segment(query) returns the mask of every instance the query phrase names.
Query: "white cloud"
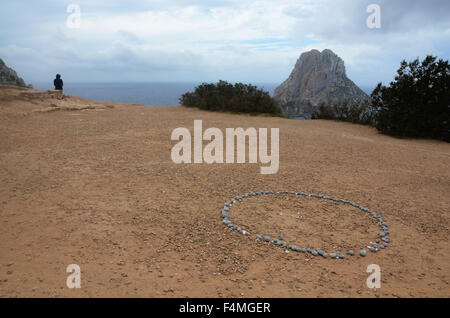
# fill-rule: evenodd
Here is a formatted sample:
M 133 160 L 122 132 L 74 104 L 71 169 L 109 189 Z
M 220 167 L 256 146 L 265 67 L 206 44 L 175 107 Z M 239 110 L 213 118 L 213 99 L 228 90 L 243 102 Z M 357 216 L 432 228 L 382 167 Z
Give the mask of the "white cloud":
M 205 81 L 219 79 L 259 82 L 281 82 L 287 77 L 301 52 L 314 48 L 319 49 L 330 48 L 345 60 L 349 75 L 358 83 L 369 85 L 392 78 L 401 60 L 433 53 L 448 59 L 450 47 L 440 44 L 449 37 L 450 24 L 443 12 L 448 12 L 448 1 L 378 1 L 382 9 L 382 30 L 371 30 L 366 27 L 366 6 L 373 1 L 339 0 L 222 1 L 105 1 L 80 1 L 82 22 L 80 29 L 68 29 L 65 24 L 68 15 L 65 5 L 60 2 L 47 0 L 38 4 L 34 1 L 26 6 L 21 2 L 7 1 L 0 15 L 0 30 L 14 22 L 14 18 L 4 15 L 11 11 L 21 23 L 14 27 L 15 34 L 0 31 L 0 55 L 28 81 L 37 81 L 48 72 L 52 77 L 56 70 L 77 81 L 134 80 L 144 81 L 181 80 Z M 442 7 L 433 7 L 432 2 Z

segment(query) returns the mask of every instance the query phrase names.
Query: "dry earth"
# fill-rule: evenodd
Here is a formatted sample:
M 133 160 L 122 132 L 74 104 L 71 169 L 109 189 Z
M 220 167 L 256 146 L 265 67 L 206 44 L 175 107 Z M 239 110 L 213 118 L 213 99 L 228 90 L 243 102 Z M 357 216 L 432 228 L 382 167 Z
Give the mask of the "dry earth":
M 397 139 L 378 134 L 373 128 L 329 121 L 297 121 L 280 118 L 214 113 L 180 107 L 148 107 L 115 103 L 99 103 L 68 95 L 64 101 L 56 101 L 49 92 L 2 86 L 0 95 L 0 297 L 314 297 L 449 297 L 450 251 L 449 245 L 450 171 L 450 144 L 438 141 Z M 271 189 L 290 190 L 320 193 L 356 202 L 377 212 L 390 226 L 391 246 L 377 253 L 334 260 L 294 253 L 286 254 L 283 249 L 245 237 L 224 227 L 220 216 L 221 206 L 231 198 L 247 192 Z M 304 246 L 359 250 L 376 238 L 379 228 L 359 210 L 329 201 L 281 195 L 251 198 L 232 207 L 229 217 L 255 234 L 284 235 L 288 241 Z M 260 164 L 173 164 L 169 153 L 175 142 L 170 140 L 172 129 L 187 126 L 192 132 L 194 119 L 202 119 L 204 128 L 217 127 L 224 131 L 228 127 L 280 127 L 280 171 L 273 175 L 260 175 Z M 66 288 L 66 266 L 77 263 L 81 268 L 81 289 Z M 368 264 L 378 264 L 381 268 L 382 286 L 377 291 L 366 287 Z

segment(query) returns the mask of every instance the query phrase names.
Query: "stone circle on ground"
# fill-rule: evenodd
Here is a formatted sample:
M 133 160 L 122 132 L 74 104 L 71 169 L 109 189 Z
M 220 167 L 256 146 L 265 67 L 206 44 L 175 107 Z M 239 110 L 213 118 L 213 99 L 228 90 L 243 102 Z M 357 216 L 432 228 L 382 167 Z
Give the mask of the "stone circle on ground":
M 360 209 L 364 212 L 369 214 L 376 220 L 382 231 L 377 235 L 381 238 L 373 242 L 369 242 L 368 248 L 371 252 L 376 253 L 381 249 L 385 249 L 390 243 L 388 224 L 373 211 L 353 202 L 347 200 L 334 198 L 326 195 L 309 194 L 304 192 L 286 191 L 260 191 L 258 192 L 252 192 L 241 195 L 226 202 L 221 212 L 223 223 L 231 229 L 236 231 L 246 236 L 253 237 L 258 241 L 272 243 L 283 248 L 288 255 L 290 249 L 291 250 L 298 253 L 308 253 L 314 256 L 320 256 L 324 258 L 337 259 L 343 259 L 344 255 L 341 251 L 337 252 L 333 251 L 327 252 L 321 249 L 313 249 L 309 247 L 299 247 L 283 240 L 283 235 L 279 235 L 278 239 L 264 234 L 257 234 L 254 236 L 249 232 L 234 224 L 230 220 L 228 214 L 231 207 L 237 202 L 241 202 L 243 199 L 259 195 L 282 194 L 300 195 L 303 196 L 329 200 L 344 203 Z M 359 254 L 362 258 L 366 256 L 366 250 L 361 249 Z M 353 250 L 349 250 L 345 253 L 350 256 L 354 256 L 355 252 Z

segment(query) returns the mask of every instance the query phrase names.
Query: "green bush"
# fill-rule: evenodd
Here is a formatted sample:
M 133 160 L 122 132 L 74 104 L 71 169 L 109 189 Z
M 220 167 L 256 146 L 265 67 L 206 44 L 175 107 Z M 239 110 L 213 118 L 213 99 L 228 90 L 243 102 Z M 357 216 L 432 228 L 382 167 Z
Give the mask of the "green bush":
M 268 92 L 259 89 L 255 86 L 241 83 L 231 84 L 225 81 L 220 81 L 214 84 L 203 83 L 195 88 L 194 92 L 187 92 L 180 97 L 180 104 L 189 107 L 197 107 L 204 110 L 237 112 L 252 113 L 264 113 L 276 115 L 281 115 L 281 110 L 277 103 L 272 99 Z
M 403 61 L 393 82 L 386 88 L 380 82 L 371 95 L 373 106 L 377 108 L 376 128 L 384 133 L 397 136 L 412 137 L 427 137 L 450 141 L 450 130 L 449 126 L 450 116 L 450 69 L 448 61 L 438 60 L 432 56 L 428 56 L 420 63 L 419 58 L 409 63 Z
M 371 95 L 371 100 L 358 103 L 350 103 L 343 101 L 333 104 L 320 104 L 312 118 L 339 120 L 375 126 L 380 131 L 386 134 L 403 137 L 421 137 L 438 139 L 450 142 L 450 67 L 448 62 L 432 56 L 428 56 L 421 62 L 417 59 L 409 63 L 403 60 L 394 81 L 386 88 L 380 82 Z
M 363 101 L 359 103 L 350 103 L 344 100 L 333 104 L 320 103 L 316 111 L 313 115 L 313 119 L 326 119 L 337 120 L 367 125 L 374 125 L 375 121 L 376 111 L 373 107 L 369 101 Z

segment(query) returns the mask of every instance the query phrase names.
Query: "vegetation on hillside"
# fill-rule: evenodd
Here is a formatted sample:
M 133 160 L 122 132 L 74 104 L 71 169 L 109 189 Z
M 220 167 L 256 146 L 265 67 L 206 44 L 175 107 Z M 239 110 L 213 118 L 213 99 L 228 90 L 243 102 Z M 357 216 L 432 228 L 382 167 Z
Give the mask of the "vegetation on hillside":
M 342 102 L 331 105 L 321 104 L 313 118 L 342 120 L 357 123 L 371 125 L 377 128 L 380 132 L 391 135 L 403 137 L 420 137 L 440 139 L 449 142 L 450 138 L 450 67 L 448 61 L 440 60 L 433 56 L 428 56 L 421 62 L 417 59 L 411 62 L 402 61 L 394 81 L 387 87 L 379 83 L 371 95 L 371 100 L 365 103 L 357 104 L 351 104 L 347 102 Z
M 272 98 L 269 93 L 252 85 L 239 83 L 231 84 L 225 81 L 220 81 L 215 84 L 204 83 L 196 87 L 194 91 L 183 94 L 180 98 L 180 104 L 189 107 L 195 107 L 206 110 L 251 113 L 262 113 L 276 115 L 281 115 L 281 110 L 277 103 Z

